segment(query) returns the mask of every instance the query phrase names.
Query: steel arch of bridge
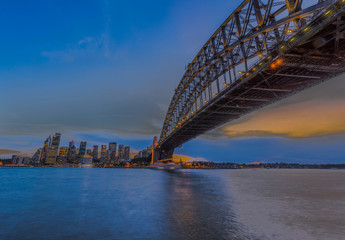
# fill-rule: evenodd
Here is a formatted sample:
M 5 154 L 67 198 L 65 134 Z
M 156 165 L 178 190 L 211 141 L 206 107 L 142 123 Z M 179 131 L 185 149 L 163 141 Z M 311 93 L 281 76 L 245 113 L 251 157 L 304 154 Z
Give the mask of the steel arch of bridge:
M 188 122 L 209 106 L 216 99 L 258 75 L 278 58 L 305 41 L 322 29 L 344 9 L 345 0 L 287 0 L 283 1 L 271 0 L 245 0 L 240 5 L 213 34 L 189 65 L 178 86 L 171 101 L 162 129 L 159 141 L 159 147 L 165 143 Z

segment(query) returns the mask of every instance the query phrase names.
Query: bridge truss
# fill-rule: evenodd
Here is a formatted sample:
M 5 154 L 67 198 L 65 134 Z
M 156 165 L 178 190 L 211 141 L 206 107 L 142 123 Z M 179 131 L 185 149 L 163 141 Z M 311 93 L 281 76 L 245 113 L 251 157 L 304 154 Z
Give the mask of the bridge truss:
M 157 148 L 162 154 L 161 158 L 170 157 L 176 147 L 193 138 L 227 122 L 240 117 L 247 113 L 279 100 L 345 71 L 345 41 L 344 37 L 345 27 L 345 19 L 344 14 L 345 0 L 287 0 L 283 1 L 271 0 L 245 0 L 240 5 L 217 30 L 206 43 L 189 65 L 178 86 L 171 101 L 163 126 Z

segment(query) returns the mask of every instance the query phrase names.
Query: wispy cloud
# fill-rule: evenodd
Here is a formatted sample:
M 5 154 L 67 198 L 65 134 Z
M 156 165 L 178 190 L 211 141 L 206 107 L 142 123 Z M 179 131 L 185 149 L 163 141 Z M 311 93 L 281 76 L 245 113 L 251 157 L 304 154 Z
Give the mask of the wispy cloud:
M 0 156 L 3 155 L 16 154 L 20 154 L 20 151 L 8 149 L 0 149 Z
M 73 62 L 79 59 L 84 59 L 92 57 L 96 57 L 109 58 L 110 54 L 109 41 L 109 35 L 105 33 L 97 37 L 88 36 L 81 39 L 76 43 L 67 45 L 64 49 L 58 50 L 54 50 L 42 51 L 41 55 L 48 58 L 53 61 Z

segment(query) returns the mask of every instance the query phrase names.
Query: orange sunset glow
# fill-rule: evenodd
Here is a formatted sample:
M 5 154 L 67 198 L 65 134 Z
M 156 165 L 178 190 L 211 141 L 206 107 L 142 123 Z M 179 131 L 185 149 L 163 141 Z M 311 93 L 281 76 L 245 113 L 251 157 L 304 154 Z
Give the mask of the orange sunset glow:
M 300 138 L 322 136 L 343 133 L 345 132 L 345 93 L 343 85 L 344 77 L 343 75 L 331 80 L 326 84 L 322 84 L 305 91 L 304 94 L 298 94 L 271 106 L 250 114 L 222 128 L 226 136 L 233 137 L 256 136 L 280 136 L 294 138 Z

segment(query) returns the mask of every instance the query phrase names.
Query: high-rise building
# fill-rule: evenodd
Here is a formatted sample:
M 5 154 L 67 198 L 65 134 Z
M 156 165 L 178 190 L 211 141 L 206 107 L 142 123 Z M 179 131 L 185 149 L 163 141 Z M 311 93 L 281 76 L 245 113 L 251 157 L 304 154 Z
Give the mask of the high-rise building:
M 98 145 L 94 145 L 93 148 L 93 156 L 92 161 L 94 162 L 98 162 Z
M 124 160 L 129 160 L 130 158 L 130 147 L 128 146 L 126 146 L 124 150 Z
M 107 146 L 106 145 L 102 145 L 101 148 L 101 156 L 100 160 L 103 162 L 105 162 L 107 159 Z
M 42 157 L 42 153 L 43 149 L 41 148 L 39 148 L 32 157 L 32 161 L 35 165 L 39 165 L 40 164 L 40 160 Z
M 12 164 L 17 164 L 17 155 L 12 155 Z
M 116 152 L 117 144 L 116 142 L 112 142 L 110 143 L 109 144 L 109 159 L 112 164 L 115 163 L 116 159 Z
M 124 160 L 124 145 L 119 145 L 118 152 L 118 157 L 120 161 L 123 160 Z
M 109 148 L 106 152 L 106 154 L 105 163 L 109 164 L 110 163 L 109 150 Z
M 43 164 L 45 163 L 46 158 L 48 150 L 51 146 L 51 136 L 50 136 L 45 140 L 44 145 L 42 151 L 41 157 L 40 159 L 40 163 Z
M 86 152 L 86 146 L 87 142 L 85 141 L 81 141 L 79 149 L 78 158 L 78 163 L 80 163 L 82 159 Z
M 60 147 L 58 156 L 57 161 L 60 164 L 65 164 L 67 161 L 68 151 L 68 147 Z
M 67 162 L 70 163 L 74 163 L 76 160 L 76 150 L 77 150 L 75 146 L 73 139 L 69 144 L 68 153 Z
M 56 133 L 53 137 L 52 139 L 52 143 L 50 148 L 48 148 L 47 155 L 46 159 L 45 164 L 52 165 L 56 164 L 56 161 L 59 147 L 61 136 L 61 134 L 60 133 Z

